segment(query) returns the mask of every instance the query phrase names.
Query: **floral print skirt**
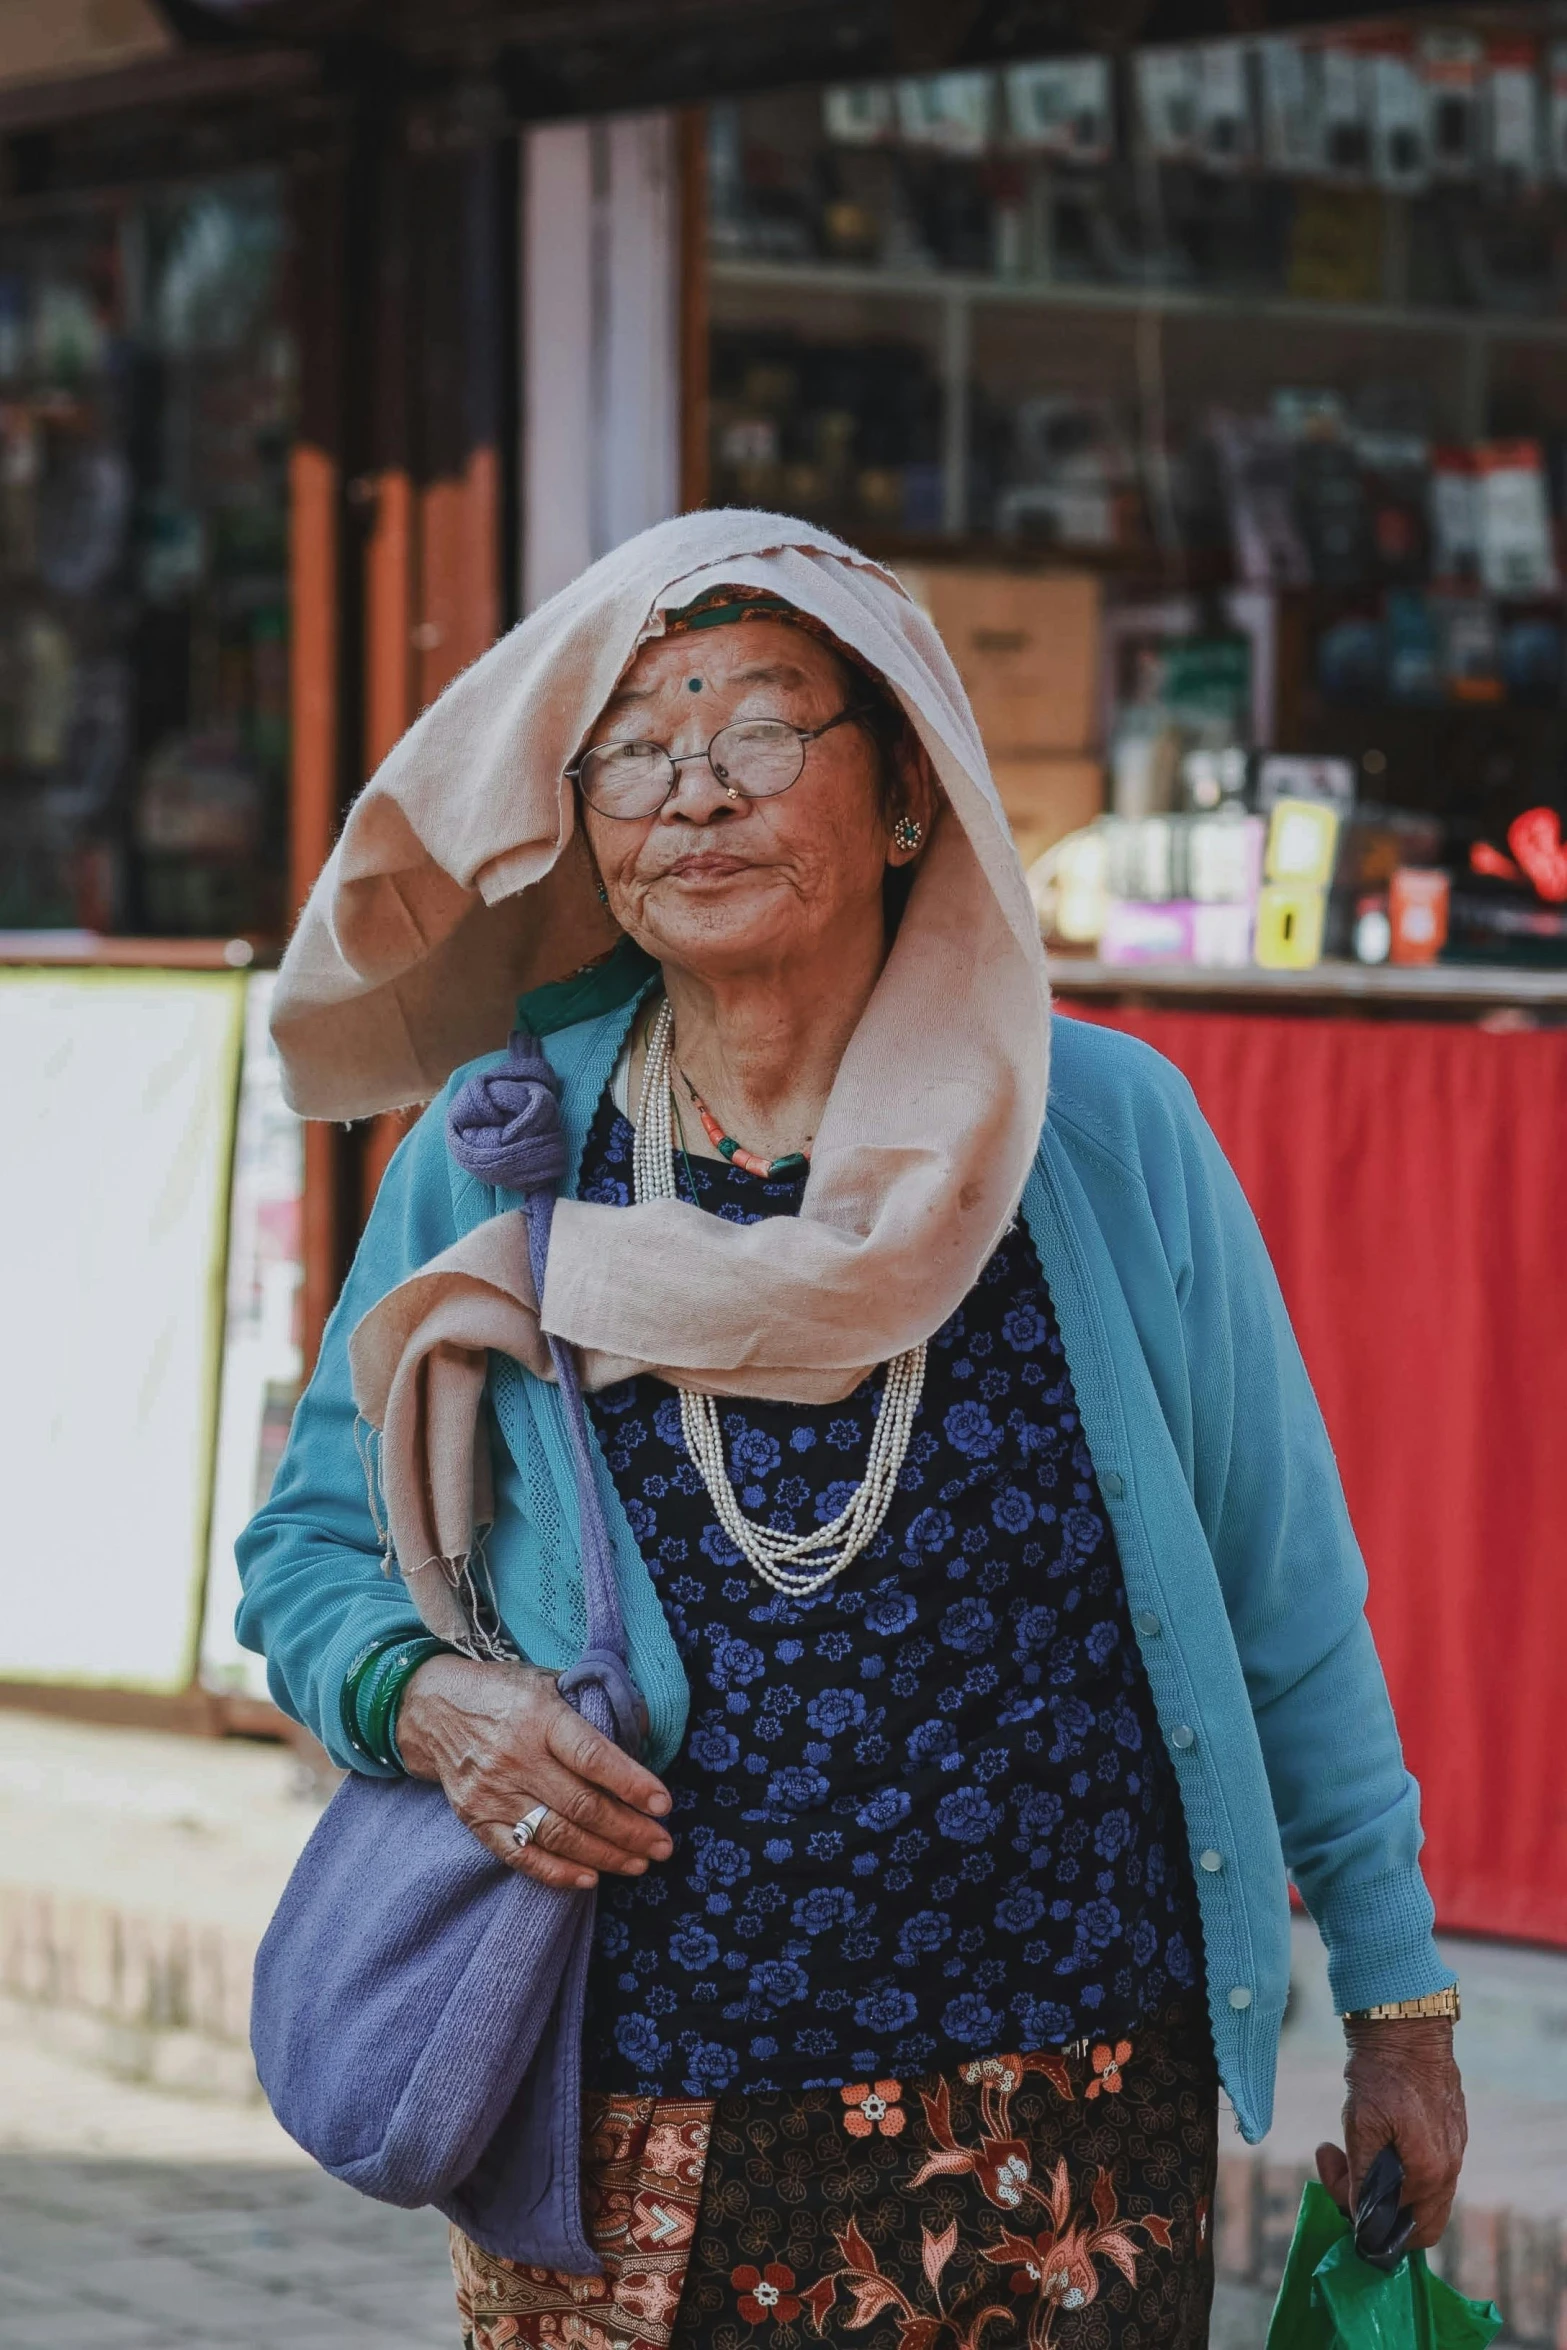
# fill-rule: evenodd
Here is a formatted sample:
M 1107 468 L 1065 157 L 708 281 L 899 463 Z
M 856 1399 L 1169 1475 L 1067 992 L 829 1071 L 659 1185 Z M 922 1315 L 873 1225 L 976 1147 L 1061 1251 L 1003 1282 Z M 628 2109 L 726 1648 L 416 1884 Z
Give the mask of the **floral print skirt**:
M 809 2350 L 821 2340 L 880 2350 L 1199 2350 L 1207 2341 L 1212 2282 L 1210 2222 L 1217 2153 L 1217 2079 L 1207 2022 L 1198 2001 L 1185 2001 L 1116 2040 L 972 2061 L 939 2078 L 861 2082 L 839 2090 L 757 2092 L 701 2102 L 596 2095 L 585 2100 L 584 2210 L 606 2274 L 579 2279 L 489 2256 L 454 2229 L 452 2247 L 465 2350 Z

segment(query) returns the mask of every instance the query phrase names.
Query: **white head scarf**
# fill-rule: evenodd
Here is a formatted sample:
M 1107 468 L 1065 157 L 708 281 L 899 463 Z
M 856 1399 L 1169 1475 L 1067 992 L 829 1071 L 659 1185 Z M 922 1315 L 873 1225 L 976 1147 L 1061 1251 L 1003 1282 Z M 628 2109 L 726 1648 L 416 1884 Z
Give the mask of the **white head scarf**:
M 563 775 L 641 642 L 662 632 L 663 616 L 722 584 L 759 589 L 811 615 L 891 689 L 917 734 L 945 796 L 885 968 L 845 1053 L 819 1128 L 799 1217 L 740 1227 L 674 1201 L 622 1208 L 562 1200 L 555 1216 L 542 1324 L 579 1347 L 587 1383 L 643 1366 L 691 1387 L 809 1401 L 845 1395 L 869 1367 L 930 1336 L 962 1301 L 1015 1212 L 1043 1124 L 1050 1006 L 1036 918 L 963 687 L 933 626 L 890 573 L 814 526 L 763 513 L 724 509 L 656 525 L 597 563 L 463 673 L 404 736 L 356 802 L 305 909 L 281 970 L 272 1019 L 293 1106 L 309 1117 L 353 1118 L 433 1094 L 460 1062 L 504 1043 L 516 992 L 577 967 L 614 941 L 574 825 L 574 793 Z

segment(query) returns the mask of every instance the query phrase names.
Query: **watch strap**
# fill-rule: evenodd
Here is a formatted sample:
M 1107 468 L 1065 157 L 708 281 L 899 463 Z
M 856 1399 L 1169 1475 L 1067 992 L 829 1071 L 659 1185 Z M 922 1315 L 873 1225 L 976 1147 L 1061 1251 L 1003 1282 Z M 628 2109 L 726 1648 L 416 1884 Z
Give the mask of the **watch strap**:
M 1458 1985 L 1451 1985 L 1439 1991 L 1407 1999 L 1381 2003 L 1361 2009 L 1345 2012 L 1343 2021 L 1384 2021 L 1430 2019 L 1446 2020 L 1456 2024 L 1461 2018 L 1461 2005 Z

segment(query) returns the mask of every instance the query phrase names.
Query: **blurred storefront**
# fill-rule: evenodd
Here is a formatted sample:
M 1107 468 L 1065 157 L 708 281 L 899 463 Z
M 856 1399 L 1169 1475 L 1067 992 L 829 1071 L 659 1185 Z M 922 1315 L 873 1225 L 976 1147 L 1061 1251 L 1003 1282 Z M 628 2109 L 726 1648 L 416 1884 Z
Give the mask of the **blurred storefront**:
M 1432 1821 L 1430 1872 L 1444 1924 L 1562 1941 L 1567 1853 L 1548 1768 L 1553 1696 L 1531 1661 L 1560 1642 L 1562 1514 L 1548 1469 L 1567 1373 L 1548 1222 L 1567 1153 L 1567 704 L 1562 581 L 1567 550 L 1567 54 L 1543 17 L 1454 12 L 780 92 L 713 106 L 708 117 L 711 497 L 812 514 L 892 562 L 938 622 L 970 690 L 1039 905 L 1065 1010 L 1129 1028 L 1188 1073 L 1261 1218 L 1329 1421 L 1371 1571 L 1371 1610 Z
M 889 560 L 937 620 L 971 692 L 1039 905 L 1063 1008 L 1144 1034 L 1188 1072 L 1260 1215 L 1327 1411 L 1372 1569 L 1372 1609 L 1437 1828 L 1431 1859 L 1444 1921 L 1567 1942 L 1564 1830 L 1543 1769 L 1561 1617 L 1550 1435 L 1567 1402 L 1548 1209 L 1567 1150 L 1567 48 L 1544 13 L 1401 10 L 1356 27 L 1172 1 L 1120 12 L 1097 49 L 1072 10 L 799 5 L 460 9 L 448 21 L 381 0 L 181 0 L 118 69 L 0 86 L 0 930 L 0 1027 L 21 1030 L 22 965 L 179 967 L 210 1089 L 167 1098 L 165 1155 L 193 1149 L 230 1204 L 194 1216 L 180 1274 L 210 1339 L 183 1359 L 189 1567 L 165 1577 L 166 1636 L 142 1687 L 258 1689 L 225 1633 L 231 1530 L 267 1482 L 298 1383 L 399 1124 L 298 1135 L 281 1111 L 263 1037 L 266 975 L 350 795 L 421 707 L 505 625 L 622 537 L 680 506 L 737 501 L 807 514 Z M 70 1096 L 95 1046 L 81 1006 L 32 975 L 23 1068 Z M 101 1658 L 72 1672 L 58 1612 L 0 1679 L 117 1679 Z M 178 1022 L 147 1017 L 149 1103 Z

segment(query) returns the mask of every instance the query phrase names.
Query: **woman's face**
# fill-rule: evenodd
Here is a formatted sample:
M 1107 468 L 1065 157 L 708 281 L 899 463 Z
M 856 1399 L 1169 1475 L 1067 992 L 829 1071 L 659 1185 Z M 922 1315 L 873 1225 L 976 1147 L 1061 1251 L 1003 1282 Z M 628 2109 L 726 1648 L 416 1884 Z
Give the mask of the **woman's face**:
M 679 767 L 676 788 L 655 814 L 633 820 L 611 817 L 582 801 L 584 827 L 616 921 L 656 958 L 713 975 L 792 958 L 872 923 L 881 937 L 883 874 L 912 855 L 892 843 L 890 827 L 901 807 L 930 826 L 929 790 L 911 755 L 890 813 L 884 812 L 878 752 L 865 728 L 849 722 L 808 743 L 798 781 L 775 797 L 732 798 L 702 755 Z M 816 728 L 856 701 L 856 679 L 825 643 L 786 622 L 754 620 L 656 640 L 643 647 L 585 742 L 640 741 L 662 744 L 678 759 L 703 753 L 715 734 L 739 719 L 774 718 L 803 729 Z

